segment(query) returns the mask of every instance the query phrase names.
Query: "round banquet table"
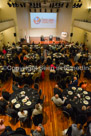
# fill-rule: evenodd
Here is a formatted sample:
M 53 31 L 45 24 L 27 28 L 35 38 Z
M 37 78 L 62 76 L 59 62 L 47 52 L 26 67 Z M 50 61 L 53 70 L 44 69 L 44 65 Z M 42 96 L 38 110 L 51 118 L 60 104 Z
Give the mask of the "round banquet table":
M 65 96 L 67 98 L 65 102 L 67 105 L 68 103 L 72 105 L 72 107 L 76 109 L 77 111 L 81 112 L 82 110 L 82 106 L 86 106 L 86 107 L 91 105 L 91 92 L 85 91 L 85 90 L 79 87 L 78 87 L 73 87 L 69 88 L 64 91 L 63 90 L 62 96 L 64 97 Z M 78 89 L 80 88 L 81 90 Z M 75 90 L 73 89 L 75 88 Z
M 20 91 L 16 91 L 13 93 L 12 93 L 10 98 L 9 101 L 14 104 L 14 106 L 16 110 L 20 110 L 22 108 L 23 109 L 30 110 L 34 108 L 36 103 L 38 103 L 40 97 L 39 96 L 38 92 L 32 88 L 28 88 L 25 90 L 23 89 L 25 88 L 21 89 Z M 18 107 L 16 107 L 17 104 L 21 105 Z M 27 102 L 31 102 L 30 103 L 28 106 Z M 13 99 L 14 102 L 12 102 Z M 23 101 L 24 99 L 25 101 L 26 102 Z

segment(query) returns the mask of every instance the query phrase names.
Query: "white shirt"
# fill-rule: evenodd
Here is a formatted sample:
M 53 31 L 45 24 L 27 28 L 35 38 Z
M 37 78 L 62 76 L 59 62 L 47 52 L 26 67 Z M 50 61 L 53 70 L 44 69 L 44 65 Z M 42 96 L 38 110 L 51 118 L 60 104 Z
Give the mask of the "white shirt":
M 83 132 L 82 128 L 81 130 L 78 129 L 76 124 L 72 124 L 72 134 L 70 135 L 75 136 L 81 136 Z
M 62 106 L 60 105 L 64 104 L 65 100 L 60 99 L 62 98 L 56 98 L 54 95 L 51 99 L 54 103 L 55 104 L 58 106 Z
M 19 118 L 22 118 L 27 117 L 28 113 L 28 111 L 26 110 L 22 111 L 25 113 L 22 114 L 19 110 L 18 114 Z
M 34 109 L 32 113 L 32 117 L 36 116 L 34 115 L 42 114 L 42 106 L 40 104 L 38 109 Z

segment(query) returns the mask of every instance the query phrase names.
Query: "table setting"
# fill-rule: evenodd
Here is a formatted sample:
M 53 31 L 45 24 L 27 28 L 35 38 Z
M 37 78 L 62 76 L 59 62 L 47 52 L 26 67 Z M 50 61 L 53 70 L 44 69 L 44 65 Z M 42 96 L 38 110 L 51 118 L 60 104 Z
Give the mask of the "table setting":
M 20 110 L 21 108 L 29 110 L 29 109 L 33 109 L 35 105 L 38 101 L 39 99 L 39 95 L 37 91 L 31 88 L 29 88 L 25 90 L 23 88 L 21 91 L 17 91 L 11 94 L 10 100 L 9 100 L 14 106 L 16 110 Z
M 67 99 L 66 98 L 66 103 L 70 103 L 72 106 L 73 107 L 74 107 L 80 110 L 82 109 L 82 106 L 86 106 L 86 107 L 90 106 L 91 102 L 91 92 L 89 92 L 79 87 L 73 87 L 69 88 L 62 92 L 64 93 L 62 94 L 64 98 L 65 96 Z

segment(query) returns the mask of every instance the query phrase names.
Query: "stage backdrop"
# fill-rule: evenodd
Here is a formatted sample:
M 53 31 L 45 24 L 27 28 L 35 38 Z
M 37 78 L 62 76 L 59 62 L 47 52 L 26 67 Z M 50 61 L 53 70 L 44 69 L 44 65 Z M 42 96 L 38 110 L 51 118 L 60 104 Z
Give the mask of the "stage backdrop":
M 72 4 L 71 2 L 69 7 L 70 8 L 65 8 L 65 5 L 64 8 L 61 8 L 58 13 L 54 13 L 57 14 L 56 19 L 56 28 L 31 28 L 31 21 L 30 16 L 29 7 L 23 8 L 16 8 L 17 15 L 18 31 L 19 38 L 25 38 L 25 35 L 28 39 L 30 37 L 28 36 L 33 37 L 41 37 L 43 35 L 45 37 L 49 37 L 47 36 L 53 35 L 53 37 L 59 37 L 61 36 L 61 32 L 66 32 L 68 33 L 68 37 L 63 40 L 69 40 L 70 38 L 70 33 L 72 21 L 71 19 L 72 17 L 72 7 L 71 3 Z M 35 13 L 39 13 L 39 9 L 38 11 Z M 52 12 L 48 13 L 49 14 Z M 43 12 L 44 14 L 44 11 Z

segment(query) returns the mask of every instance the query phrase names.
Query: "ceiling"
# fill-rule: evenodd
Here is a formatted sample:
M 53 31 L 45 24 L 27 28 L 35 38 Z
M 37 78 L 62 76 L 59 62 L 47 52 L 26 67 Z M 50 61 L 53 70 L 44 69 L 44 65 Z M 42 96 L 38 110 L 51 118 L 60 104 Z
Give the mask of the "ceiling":
M 26 2 L 27 3 L 32 2 L 32 3 L 37 2 L 46 3 L 44 4 L 55 2 L 53 3 L 64 2 L 71 2 L 73 0 L 14 0 L 17 2 Z

